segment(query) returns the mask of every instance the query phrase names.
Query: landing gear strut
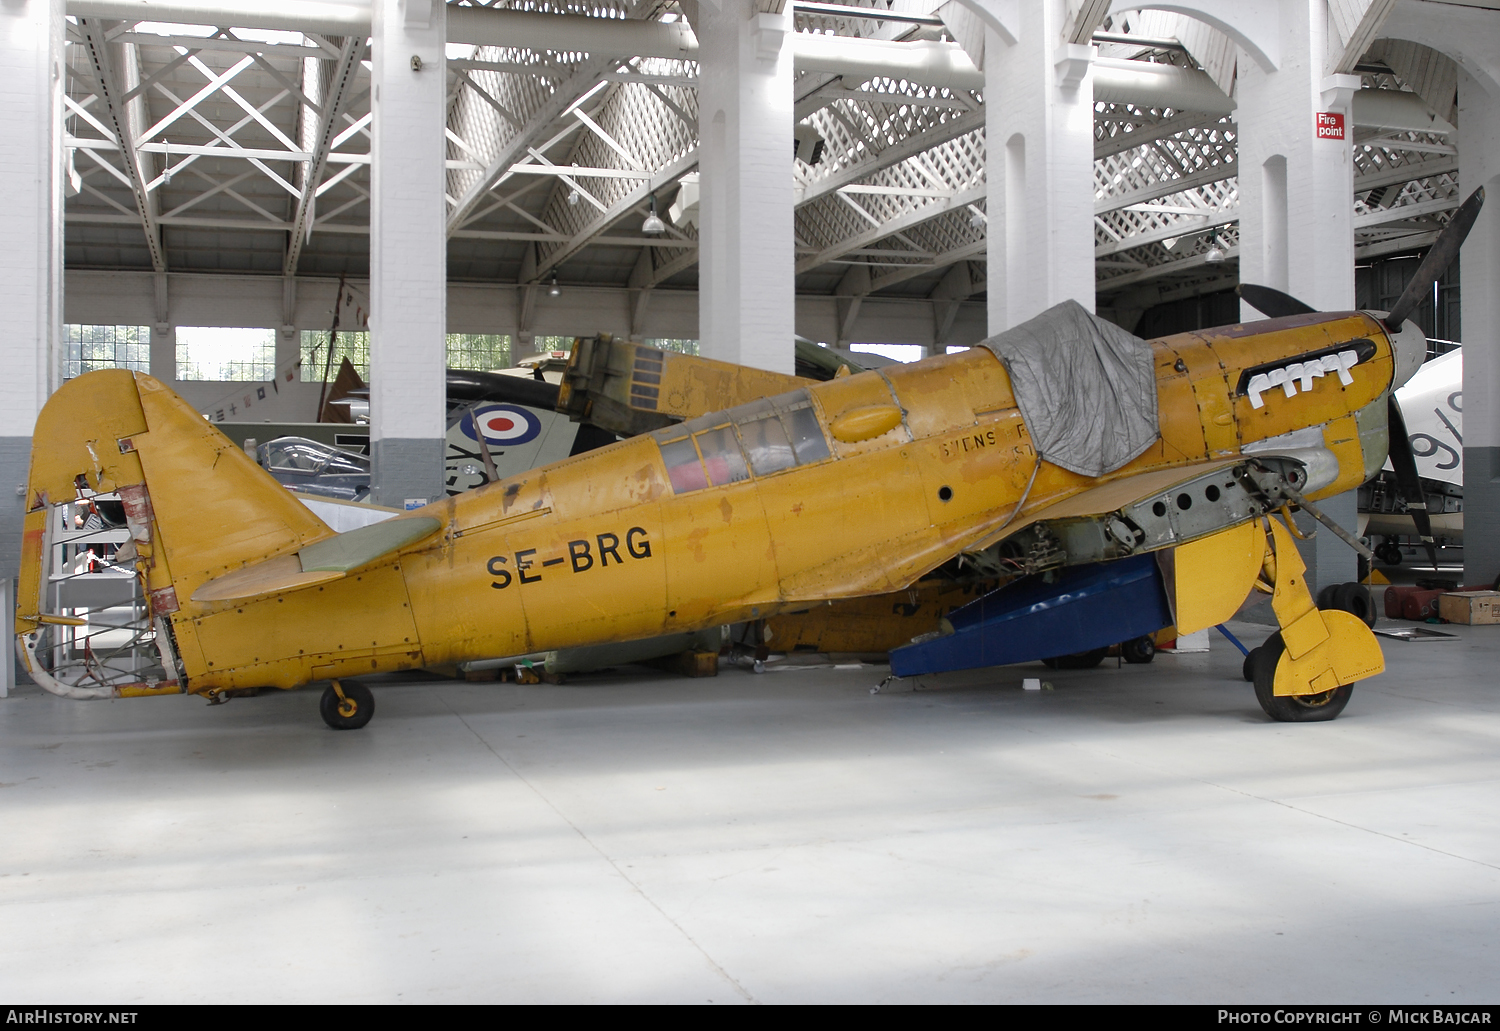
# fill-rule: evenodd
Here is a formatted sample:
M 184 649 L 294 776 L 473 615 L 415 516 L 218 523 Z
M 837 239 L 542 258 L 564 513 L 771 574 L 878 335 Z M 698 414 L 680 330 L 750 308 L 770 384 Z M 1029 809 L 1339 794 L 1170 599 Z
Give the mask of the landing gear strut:
M 1374 622 L 1374 609 L 1367 589 L 1356 583 L 1327 588 L 1324 608 L 1315 604 L 1304 579 L 1306 567 L 1296 549 L 1289 528 L 1274 516 L 1268 520 L 1271 538 L 1263 560 L 1260 589 L 1272 594 L 1272 606 L 1281 629 L 1247 657 L 1243 672 L 1254 683 L 1257 700 L 1269 717 L 1282 723 L 1332 720 L 1347 705 L 1354 682 L 1374 675 L 1385 669 L 1382 652 L 1368 625 Z
M 362 684 L 333 680 L 321 697 L 319 707 L 323 719 L 332 729 L 339 730 L 359 729 L 365 726 L 373 716 L 375 704 L 372 692 Z

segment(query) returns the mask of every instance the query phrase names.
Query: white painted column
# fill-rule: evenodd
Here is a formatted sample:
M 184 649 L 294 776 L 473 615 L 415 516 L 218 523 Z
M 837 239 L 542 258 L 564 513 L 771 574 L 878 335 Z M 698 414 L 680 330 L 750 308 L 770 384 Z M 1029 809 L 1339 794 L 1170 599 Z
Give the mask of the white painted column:
M 445 421 L 446 233 L 445 223 L 446 7 L 442 0 L 374 0 L 372 33 L 371 390 L 371 442 L 374 502 L 398 508 L 442 498 Z
M 1481 185 L 1486 189 L 1486 202 L 1460 253 L 1463 352 L 1464 468 L 1464 584 L 1491 583 L 1500 572 L 1500 102 L 1464 71 L 1459 72 L 1458 141 L 1461 189 L 1465 196 Z
M 700 353 L 708 357 L 786 373 L 794 371 L 795 300 L 793 226 L 793 79 L 790 6 L 783 14 L 760 13 L 752 0 L 701 0 L 695 27 L 699 43 L 700 206 L 699 315 Z
M 0 619 L 12 620 L 15 581 L 19 570 L 20 544 L 32 433 L 40 409 L 61 378 L 63 164 L 61 146 L 61 115 L 64 7 L 61 0 L 8 0 L 0 6 L 0 141 L 0 194 L 6 198 L 0 254 L 0 307 L 7 315 L 7 331 L 0 343 L 0 362 L 6 373 L 0 380 Z M 6 649 L 0 660 L 0 696 L 14 683 L 14 649 Z
M 1011 43 L 992 27 L 986 27 L 985 64 L 988 246 L 988 332 L 993 335 L 1029 319 L 1054 304 L 1072 298 L 1092 312 L 1095 306 L 1093 206 L 1093 90 L 1091 78 L 1092 46 L 1064 43 L 1069 5 L 1066 0 L 1035 0 L 1019 5 L 1016 40 Z
M 1352 188 L 1353 171 L 1350 102 L 1359 85 L 1359 77 L 1329 75 L 1327 0 L 1280 0 L 1280 63 L 1273 72 L 1246 58 L 1240 59 L 1237 92 L 1241 281 L 1266 285 L 1288 292 L 1319 311 L 1352 310 L 1355 300 Z M 1357 555 L 1326 529 L 1302 548 L 1314 587 L 1357 579 Z M 1318 503 L 1329 516 L 1351 531 L 1357 526 L 1356 495 L 1352 491 Z M 1342 138 L 1319 134 L 1319 114 L 1343 117 Z M 1242 302 L 1242 319 L 1253 320 L 1265 317 Z

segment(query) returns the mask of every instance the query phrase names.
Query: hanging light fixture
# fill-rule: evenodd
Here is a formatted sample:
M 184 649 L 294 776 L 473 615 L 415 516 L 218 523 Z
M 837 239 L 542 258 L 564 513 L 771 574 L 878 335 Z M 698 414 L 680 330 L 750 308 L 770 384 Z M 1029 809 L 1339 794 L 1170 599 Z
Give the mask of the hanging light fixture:
M 1210 241 L 1210 247 L 1204 257 L 1205 262 L 1210 263 L 1222 263 L 1227 259 L 1224 251 L 1220 246 L 1216 230 L 1211 234 Z
M 555 268 L 552 273 L 548 292 L 549 296 L 555 297 L 560 296 L 561 290 L 557 280 L 557 273 Z
M 642 225 L 642 233 L 657 235 L 664 233 L 666 229 L 665 222 L 657 215 L 656 200 L 654 193 L 650 197 L 650 210 Z
M 571 206 L 575 206 L 579 203 L 580 197 L 579 191 L 575 188 L 570 190 L 567 196 L 567 203 Z

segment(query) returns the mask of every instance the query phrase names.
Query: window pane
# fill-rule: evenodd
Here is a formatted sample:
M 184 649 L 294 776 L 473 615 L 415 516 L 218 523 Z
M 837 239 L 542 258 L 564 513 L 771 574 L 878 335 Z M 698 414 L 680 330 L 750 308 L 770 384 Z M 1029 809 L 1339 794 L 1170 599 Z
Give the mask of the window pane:
M 673 351 L 693 355 L 699 355 L 699 343 L 698 339 L 674 338 L 649 338 L 642 341 L 645 345 L 661 350 Z
M 751 466 L 757 475 L 763 475 L 794 466 L 796 461 L 792 446 L 781 421 L 773 414 L 740 425 L 740 435 Z
M 810 408 L 801 408 L 783 415 L 799 464 L 806 464 L 826 458 L 830 453 L 817 418 Z
M 264 382 L 275 378 L 275 332 L 270 329 L 222 327 L 179 327 L 176 331 L 176 378 L 180 381 Z
M 710 482 L 714 485 L 723 485 L 749 479 L 743 455 L 731 427 L 725 426 L 698 434 L 696 438 Z
M 148 326 L 103 326 L 71 324 L 64 326 L 65 362 L 63 373 L 64 379 L 70 379 L 91 371 L 109 368 L 123 368 L 141 372 L 149 372 L 149 348 L 150 332 Z
M 326 366 L 328 382 L 332 382 L 337 376 L 343 359 L 347 357 L 362 380 L 369 382 L 369 332 L 339 332 L 333 348 L 332 359 L 329 363 L 328 348 L 329 333 L 325 331 L 302 331 L 301 336 L 301 364 L 300 381 L 305 382 L 322 382 Z
M 662 454 L 674 492 L 679 494 L 706 487 L 708 483 L 691 438 L 685 438 L 678 441 L 661 445 Z
M 507 368 L 511 365 L 510 350 L 510 336 L 502 334 L 448 334 L 446 339 L 447 357 L 447 368 L 483 371 L 495 371 Z

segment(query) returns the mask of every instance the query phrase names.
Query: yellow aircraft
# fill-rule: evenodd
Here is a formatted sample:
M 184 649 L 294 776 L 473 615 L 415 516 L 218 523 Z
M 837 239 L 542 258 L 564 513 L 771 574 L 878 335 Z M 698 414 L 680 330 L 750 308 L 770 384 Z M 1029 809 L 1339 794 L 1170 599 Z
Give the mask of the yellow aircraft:
M 1331 719 L 1347 703 L 1352 683 L 1384 669 L 1379 644 L 1359 617 L 1313 604 L 1286 510 L 1356 487 L 1380 469 L 1387 455 L 1387 397 L 1422 365 L 1426 338 L 1406 316 L 1447 264 L 1483 199 L 1476 192 L 1390 313 L 1310 313 L 1144 342 L 1068 303 L 965 352 L 834 379 L 665 427 L 364 527 L 337 534 L 158 380 L 123 370 L 95 372 L 66 383 L 43 407 L 33 440 L 16 629 L 28 671 L 49 691 L 77 699 L 187 692 L 221 702 L 238 693 L 328 681 L 320 711 L 334 728 L 363 727 L 374 711 L 372 692 L 349 677 L 677 633 L 901 589 L 957 555 L 989 560 L 1025 579 L 1020 610 L 995 591 L 937 640 L 915 644 L 928 668 L 951 668 L 964 657 L 1043 658 L 1132 637 L 1105 623 L 1038 635 L 1026 629 L 1069 598 L 1070 575 L 1131 568 L 1130 590 L 1157 589 L 1180 633 L 1223 622 L 1257 586 L 1269 592 L 1281 630 L 1258 652 L 1253 675 L 1260 704 L 1277 720 Z M 132 643 L 150 642 L 160 660 L 146 669 L 93 644 L 104 633 L 63 605 L 47 570 L 59 533 L 56 507 L 104 493 L 120 496 L 131 538 L 112 559 L 138 579 L 145 615 Z M 647 349 L 634 350 L 631 395 L 649 403 L 663 368 Z

